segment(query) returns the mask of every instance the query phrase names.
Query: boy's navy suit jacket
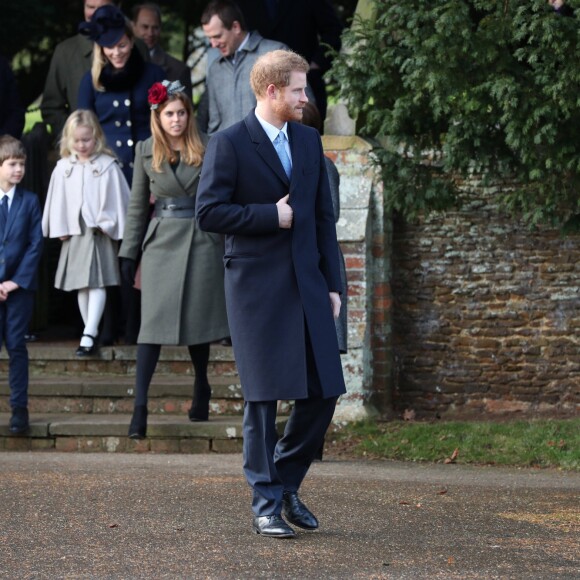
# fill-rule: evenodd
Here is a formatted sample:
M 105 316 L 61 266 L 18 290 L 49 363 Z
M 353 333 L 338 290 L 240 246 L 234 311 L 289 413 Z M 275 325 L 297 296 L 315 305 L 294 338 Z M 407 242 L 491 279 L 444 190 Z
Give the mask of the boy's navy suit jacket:
M 4 232 L 0 232 L 0 282 L 11 280 L 26 290 L 37 290 L 37 270 L 42 251 L 43 239 L 41 225 L 41 212 L 40 205 L 37 195 L 17 185 Z

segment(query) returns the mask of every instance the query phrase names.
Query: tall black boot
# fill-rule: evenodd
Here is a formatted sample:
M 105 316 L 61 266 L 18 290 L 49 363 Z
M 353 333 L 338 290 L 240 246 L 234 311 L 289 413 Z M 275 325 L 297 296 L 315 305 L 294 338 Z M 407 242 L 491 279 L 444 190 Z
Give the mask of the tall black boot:
M 147 427 L 147 419 L 148 411 L 146 405 L 139 405 L 135 406 L 128 433 L 129 438 L 134 439 L 143 439 L 146 437 Z

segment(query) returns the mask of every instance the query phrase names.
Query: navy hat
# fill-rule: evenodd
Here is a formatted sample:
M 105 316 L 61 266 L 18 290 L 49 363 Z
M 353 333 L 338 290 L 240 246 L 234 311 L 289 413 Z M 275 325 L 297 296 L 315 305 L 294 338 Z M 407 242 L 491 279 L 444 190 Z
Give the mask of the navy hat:
M 94 12 L 90 21 L 80 23 L 78 29 L 79 33 L 89 38 L 100 46 L 109 48 L 117 44 L 126 32 L 126 20 L 124 15 L 118 8 L 111 4 L 107 4 L 100 7 Z

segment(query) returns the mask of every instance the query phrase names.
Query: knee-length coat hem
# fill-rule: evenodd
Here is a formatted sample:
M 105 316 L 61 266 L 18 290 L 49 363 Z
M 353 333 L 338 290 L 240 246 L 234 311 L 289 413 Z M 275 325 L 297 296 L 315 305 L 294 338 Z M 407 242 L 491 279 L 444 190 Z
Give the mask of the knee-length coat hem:
M 166 198 L 195 197 L 201 169 L 180 162 L 175 173 L 165 161 L 159 173 L 152 170 L 152 137 L 137 144 L 133 181 L 124 237 L 118 256 L 138 260 L 141 253 L 141 277 L 142 317 L 138 343 L 170 345 L 192 345 L 215 341 L 229 335 L 225 306 L 222 257 L 223 253 L 223 237 L 202 231 L 194 218 L 150 217 L 150 193 L 157 201 Z
M 252 111 L 243 121 L 212 136 L 206 153 L 197 200 L 196 214 L 201 227 L 206 230 L 226 234 L 224 261 L 226 300 L 233 347 L 245 401 L 260 401 L 307 398 L 309 394 L 306 354 L 306 331 L 309 337 L 323 398 L 340 396 L 346 391 L 329 294 L 341 291 L 335 222 L 320 137 L 315 130 L 296 123 L 287 123 L 292 157 L 292 174 L 289 182 L 271 141 Z M 280 229 L 276 202 L 288 194 L 294 214 L 292 229 Z

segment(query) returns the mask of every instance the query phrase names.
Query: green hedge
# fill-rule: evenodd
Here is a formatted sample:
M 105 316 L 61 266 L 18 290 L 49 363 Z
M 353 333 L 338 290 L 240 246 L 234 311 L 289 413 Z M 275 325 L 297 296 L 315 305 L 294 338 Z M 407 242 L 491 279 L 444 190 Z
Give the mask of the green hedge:
M 579 19 L 557 15 L 545 0 L 468 1 L 464 0 L 372 0 L 376 15 L 371 21 L 358 18 L 344 37 L 345 51 L 336 59 L 332 74 L 342 97 L 357 120 L 359 134 L 380 138 L 382 145 L 375 150 L 383 168 L 387 205 L 409 218 L 433 211 L 459 206 L 464 201 L 453 183 L 473 172 L 484 175 L 490 180 L 507 180 L 517 186 L 503 189 L 499 200 L 504 209 L 531 224 L 546 224 L 562 227 L 574 225 L 580 213 L 580 64 Z M 580 16 L 580 0 L 569 0 L 569 4 Z

